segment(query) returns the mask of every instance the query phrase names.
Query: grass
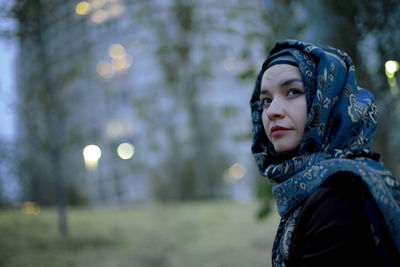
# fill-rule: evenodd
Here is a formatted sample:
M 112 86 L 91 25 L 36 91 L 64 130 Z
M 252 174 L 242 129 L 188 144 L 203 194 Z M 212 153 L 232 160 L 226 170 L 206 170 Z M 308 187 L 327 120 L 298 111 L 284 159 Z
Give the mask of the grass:
M 70 209 L 68 214 L 70 234 L 68 238 L 62 238 L 57 231 L 57 215 L 55 209 L 43 209 L 39 215 L 28 215 L 19 210 L 0 211 L 0 266 L 7 267 L 62 267 L 66 266 L 83 267 L 95 266 L 100 267 L 121 267 L 125 266 L 146 267 L 189 267 L 200 266 L 204 267 L 269 266 L 272 243 L 279 220 L 276 214 L 270 216 L 265 220 L 260 222 L 255 219 L 257 203 L 213 202 L 190 202 L 192 203 L 158 204 L 143 204 L 114 208 Z

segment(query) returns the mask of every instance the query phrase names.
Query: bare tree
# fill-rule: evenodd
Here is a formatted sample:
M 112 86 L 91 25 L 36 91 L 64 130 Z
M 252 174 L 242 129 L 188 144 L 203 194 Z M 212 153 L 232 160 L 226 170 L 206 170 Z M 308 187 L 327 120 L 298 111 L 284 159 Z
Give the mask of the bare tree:
M 63 56 L 63 49 L 50 32 L 69 37 L 62 32 L 52 30 L 53 24 L 50 11 L 56 7 L 60 2 L 50 4 L 46 1 L 40 0 L 17 0 L 14 5 L 11 14 L 17 20 L 18 26 L 15 36 L 19 39 L 20 51 L 18 60 L 17 83 L 17 90 L 18 100 L 17 107 L 18 129 L 18 150 L 19 174 L 23 189 L 23 199 L 30 200 L 46 205 L 57 205 L 59 217 L 59 232 L 64 236 L 68 235 L 67 211 L 69 179 L 66 175 L 76 168 L 66 155 L 69 148 L 79 142 L 79 137 L 69 135 L 70 128 L 68 122 L 71 106 L 67 91 L 71 83 L 82 75 L 82 62 L 88 61 L 84 54 L 77 54 L 73 56 Z M 89 45 L 84 50 L 88 56 Z

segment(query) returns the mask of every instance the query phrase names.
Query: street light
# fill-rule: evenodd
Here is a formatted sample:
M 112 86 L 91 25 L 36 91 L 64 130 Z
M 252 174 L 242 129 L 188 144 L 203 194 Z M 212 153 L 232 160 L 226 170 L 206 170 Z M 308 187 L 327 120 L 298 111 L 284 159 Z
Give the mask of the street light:
M 399 69 L 399 63 L 396 61 L 392 60 L 385 62 L 385 67 L 386 75 L 389 77 L 394 77 L 395 71 L 396 73 Z
M 385 71 L 390 88 L 392 94 L 395 98 L 397 97 L 399 93 L 399 89 L 397 85 L 397 81 L 395 77 L 395 73 L 399 70 L 399 64 L 398 62 L 393 60 L 390 60 L 385 63 Z
M 101 149 L 96 145 L 87 145 L 83 150 L 83 154 L 85 165 L 88 170 L 96 170 L 98 166 L 98 160 L 100 159 L 101 155 Z
M 118 146 L 117 151 L 117 153 L 120 158 L 125 160 L 129 159 L 133 156 L 135 152 L 135 148 L 132 144 L 128 143 L 122 143 Z

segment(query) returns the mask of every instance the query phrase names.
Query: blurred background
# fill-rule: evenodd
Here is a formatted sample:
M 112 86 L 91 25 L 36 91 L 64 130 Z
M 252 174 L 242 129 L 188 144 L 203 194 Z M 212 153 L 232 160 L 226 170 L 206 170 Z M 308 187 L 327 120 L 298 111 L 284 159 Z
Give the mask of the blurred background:
M 400 141 L 398 72 L 400 56 L 400 7 L 395 0 L 300 1 L 278 0 L 89 0 L 85 1 L 37 0 L 1 0 L 0 13 L 0 219 L 0 266 L 269 266 L 272 243 L 279 219 L 274 208 L 269 182 L 259 176 L 250 151 L 251 131 L 249 101 L 259 68 L 276 41 L 289 38 L 330 45 L 345 51 L 353 58 L 359 85 L 372 91 L 377 99 L 380 114 L 379 127 L 373 146 L 381 155 L 386 166 L 399 178 L 400 172 L 398 164 Z

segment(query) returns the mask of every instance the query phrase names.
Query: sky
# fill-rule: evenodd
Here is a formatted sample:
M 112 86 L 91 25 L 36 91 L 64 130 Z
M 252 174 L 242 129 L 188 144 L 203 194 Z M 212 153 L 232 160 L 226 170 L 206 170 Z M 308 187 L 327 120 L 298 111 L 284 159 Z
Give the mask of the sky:
M 0 37 L 0 141 L 3 141 L 11 143 L 15 140 L 15 102 L 16 98 L 15 89 L 15 62 L 17 51 L 17 44 L 16 40 L 8 40 Z M 2 196 L 0 196 L 12 201 L 16 201 L 19 193 L 19 186 L 16 178 L 11 171 L 11 167 L 7 164 L 0 164 L 0 184 Z M 13 21 L 0 16 L 0 31 L 7 29 L 13 29 L 15 24 Z M 6 0 L 0 0 L 0 5 L 4 5 L 8 6 L 12 4 L 12 1 Z
M 15 133 L 15 114 L 14 110 L 15 96 L 15 59 L 17 48 L 15 40 L 5 40 L 4 38 L 0 38 L 0 139 L 11 141 L 14 137 Z M 3 17 L 0 17 L 0 30 L 6 28 L 13 27 L 13 21 L 7 20 Z M 7 1 L 0 0 L 0 5 Z
M 15 41 L 8 41 L 0 38 L 0 140 L 3 141 L 10 142 L 14 141 L 15 133 L 15 114 L 14 110 L 15 96 L 15 66 L 14 62 L 17 50 Z M 19 192 L 19 186 L 16 179 L 9 171 L 9 165 L 0 165 L 0 187 L 2 187 L 2 192 L 3 196 L 10 200 L 16 200 Z M 0 25 L 4 25 L 2 20 L 0 17 Z

